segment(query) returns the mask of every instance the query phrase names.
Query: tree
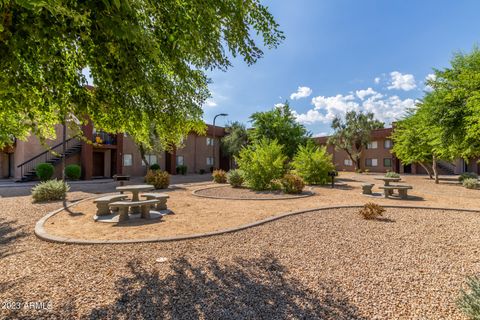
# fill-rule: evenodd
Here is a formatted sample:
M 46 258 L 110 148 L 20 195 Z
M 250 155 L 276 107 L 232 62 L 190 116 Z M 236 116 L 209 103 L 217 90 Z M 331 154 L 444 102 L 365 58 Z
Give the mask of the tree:
M 365 113 L 353 111 L 348 111 L 345 116 L 345 120 L 335 116 L 331 126 L 335 133 L 329 138 L 329 143 L 333 144 L 337 149 L 344 150 L 352 161 L 355 167 L 355 170 L 361 169 L 360 162 L 361 153 L 370 141 L 371 130 L 383 128 L 384 124 L 374 118 L 374 113 Z
M 223 137 L 221 141 L 221 147 L 225 154 L 229 155 L 232 160 L 234 156 L 238 156 L 240 151 L 243 147 L 247 145 L 248 141 L 248 137 L 247 130 L 244 124 L 236 121 L 226 126 L 225 130 L 227 135 Z
M 262 141 L 262 139 L 273 140 L 277 140 L 279 144 L 283 146 L 285 154 L 291 159 L 297 151 L 298 146 L 305 144 L 311 135 L 306 129 L 305 127 L 297 122 L 291 110 L 287 101 L 284 105 L 265 112 L 257 112 L 251 115 L 252 129 L 249 133 L 249 139 L 254 142 Z
M 241 56 L 250 66 L 263 56 L 263 52 L 254 39 L 261 39 L 265 48 L 275 48 L 284 37 L 269 11 L 259 0 L 233 1 L 173 1 L 117 0 L 83 1 L 0 0 L 0 125 L 0 148 L 11 141 L 11 135 L 24 140 L 31 132 L 43 140 L 55 137 L 54 126 L 73 114 L 84 123 L 90 118 L 97 128 L 112 133 L 127 132 L 138 142 L 149 144 L 152 126 L 157 137 L 165 146 L 176 145 L 191 131 L 201 132 L 205 130 L 201 106 L 208 96 L 206 69 L 227 69 L 231 66 L 230 57 Z M 95 90 L 86 90 L 87 79 L 82 72 L 88 69 L 93 79 Z
M 430 110 L 430 122 L 440 127 L 439 134 L 444 154 L 449 154 L 450 156 L 461 157 L 467 160 L 471 158 L 480 156 L 480 50 L 475 47 L 470 54 L 456 53 L 451 62 L 451 66 L 442 70 L 434 70 L 435 76 L 426 83 L 434 90 L 425 94 L 424 100 L 425 104 Z

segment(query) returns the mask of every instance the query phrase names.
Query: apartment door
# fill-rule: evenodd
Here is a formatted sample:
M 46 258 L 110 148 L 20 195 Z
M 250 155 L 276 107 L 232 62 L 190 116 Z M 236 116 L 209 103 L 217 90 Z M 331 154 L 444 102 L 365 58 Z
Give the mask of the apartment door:
M 408 174 L 412 173 L 412 168 L 411 164 L 407 164 L 409 165 L 404 165 L 404 173 Z
M 105 170 L 105 157 L 104 152 L 93 152 L 93 161 L 92 176 L 95 177 L 104 177 L 105 175 L 104 168 Z

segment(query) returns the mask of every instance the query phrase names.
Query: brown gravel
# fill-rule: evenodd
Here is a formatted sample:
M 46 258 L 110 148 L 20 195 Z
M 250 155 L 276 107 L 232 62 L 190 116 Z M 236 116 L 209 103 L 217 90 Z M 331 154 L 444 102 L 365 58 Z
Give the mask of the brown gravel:
M 233 199 L 257 200 L 270 199 L 274 200 L 276 199 L 280 200 L 282 199 L 301 198 L 307 196 L 311 194 L 308 190 L 303 192 L 299 194 L 287 194 L 280 191 L 257 191 L 251 190 L 247 188 L 234 188 L 228 185 L 224 186 L 220 186 L 212 187 L 201 189 L 195 192 L 196 195 L 203 196 L 220 198 Z M 308 187 L 305 189 L 309 189 Z
M 0 239 L 0 300 L 4 308 L 6 301 L 25 302 L 50 301 L 51 310 L 35 310 L 25 307 L 18 310 L 0 309 L 0 318 L 61 319 L 83 318 L 88 319 L 112 318 L 123 319 L 213 319 L 252 318 L 275 319 L 293 318 L 322 319 L 465 319 L 454 305 L 465 276 L 480 273 L 479 249 L 480 245 L 480 218 L 477 213 L 425 210 L 388 209 L 384 221 L 367 221 L 360 218 L 354 210 L 334 210 L 304 214 L 279 220 L 259 227 L 231 234 L 202 239 L 168 243 L 87 246 L 54 244 L 38 240 L 33 234 L 34 223 L 47 212 L 59 207 L 61 203 L 33 205 L 30 196 L 0 199 Z M 438 189 L 448 188 L 455 197 L 452 206 L 458 201 L 473 208 L 479 193 L 469 193 L 457 186 L 441 185 L 426 189 L 422 195 L 434 197 Z M 337 191 L 345 196 L 354 194 L 351 189 Z M 71 199 L 87 196 L 79 192 L 70 194 Z M 155 262 L 159 257 L 167 257 L 166 263 Z M 432 206 L 442 204 L 439 199 Z

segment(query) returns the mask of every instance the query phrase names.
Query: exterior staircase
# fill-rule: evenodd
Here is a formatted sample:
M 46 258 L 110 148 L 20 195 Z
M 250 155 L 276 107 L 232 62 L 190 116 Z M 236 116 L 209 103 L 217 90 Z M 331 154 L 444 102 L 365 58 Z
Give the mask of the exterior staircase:
M 49 163 L 55 166 L 61 163 L 63 156 L 67 158 L 72 155 L 76 154 L 80 152 L 82 148 L 82 144 L 80 140 L 76 138 L 71 138 L 65 141 L 65 155 L 62 154 L 63 150 L 63 143 L 60 143 L 41 153 L 24 162 L 17 166 L 21 171 L 21 178 L 17 182 L 25 182 L 33 180 L 36 178 L 36 174 L 35 169 L 38 164 L 43 163 Z
M 455 174 L 455 170 L 456 166 L 453 164 L 449 162 L 443 161 L 438 161 L 437 163 L 437 167 L 439 174 L 446 175 L 451 175 Z

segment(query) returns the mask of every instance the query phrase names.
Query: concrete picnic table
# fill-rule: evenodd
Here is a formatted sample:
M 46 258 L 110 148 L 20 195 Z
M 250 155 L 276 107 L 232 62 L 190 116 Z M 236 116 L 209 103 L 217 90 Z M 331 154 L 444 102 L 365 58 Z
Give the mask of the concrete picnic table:
M 154 190 L 156 188 L 152 185 L 128 185 L 126 186 L 122 186 L 116 187 L 117 192 L 118 191 L 124 191 L 131 192 L 132 194 L 132 202 L 135 202 L 139 201 L 139 193 L 141 192 Z M 135 207 L 131 209 L 134 213 L 138 213 L 140 212 L 140 208 L 139 207 Z
M 397 182 L 401 180 L 400 176 L 399 178 L 389 177 L 377 177 L 373 179 L 377 180 L 381 180 L 384 181 L 384 186 L 389 186 L 390 184 L 390 182 Z

